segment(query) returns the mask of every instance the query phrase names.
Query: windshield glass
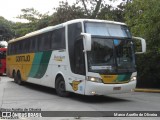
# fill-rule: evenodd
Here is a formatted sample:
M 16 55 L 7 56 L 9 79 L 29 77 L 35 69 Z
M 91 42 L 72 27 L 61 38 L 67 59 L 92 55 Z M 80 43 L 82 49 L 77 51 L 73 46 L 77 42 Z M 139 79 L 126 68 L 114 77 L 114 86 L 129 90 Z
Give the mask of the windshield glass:
M 120 37 L 127 38 L 131 38 L 131 35 L 127 26 L 118 24 L 109 23 L 105 23 L 91 22 L 87 22 L 86 21 L 85 26 L 86 33 L 90 33 L 91 35 L 111 37 Z
M 88 52 L 87 51 L 89 70 L 90 72 L 107 73 L 118 73 L 131 72 L 135 71 L 135 63 L 134 58 L 135 60 L 134 54 L 132 41 L 127 39 L 119 40 L 119 39 L 101 38 L 94 38 L 96 37 L 92 38 L 92 50 Z
M 0 51 L 0 59 L 5 59 L 6 57 L 6 51 Z

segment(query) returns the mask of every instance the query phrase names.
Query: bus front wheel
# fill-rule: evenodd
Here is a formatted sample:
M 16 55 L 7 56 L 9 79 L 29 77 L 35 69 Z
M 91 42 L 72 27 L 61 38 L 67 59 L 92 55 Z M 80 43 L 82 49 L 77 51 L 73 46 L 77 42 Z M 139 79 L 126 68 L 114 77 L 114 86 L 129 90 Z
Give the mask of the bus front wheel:
M 55 88 L 58 95 L 62 97 L 66 97 L 70 94 L 66 91 L 65 82 L 63 78 L 63 77 L 59 77 L 56 79 L 56 83 Z

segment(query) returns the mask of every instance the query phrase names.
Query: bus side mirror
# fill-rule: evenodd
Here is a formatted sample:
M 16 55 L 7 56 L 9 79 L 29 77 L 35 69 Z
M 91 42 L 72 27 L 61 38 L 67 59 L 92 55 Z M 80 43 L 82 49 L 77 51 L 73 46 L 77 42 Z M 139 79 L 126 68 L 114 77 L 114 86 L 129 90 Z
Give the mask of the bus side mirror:
M 141 45 L 141 51 L 139 52 L 136 51 L 135 54 L 142 54 L 146 52 L 146 43 L 145 39 L 138 37 L 132 37 L 133 39 L 138 40 L 140 41 Z
M 82 37 L 83 35 L 84 47 L 84 51 L 91 51 L 91 34 L 85 33 L 81 33 Z

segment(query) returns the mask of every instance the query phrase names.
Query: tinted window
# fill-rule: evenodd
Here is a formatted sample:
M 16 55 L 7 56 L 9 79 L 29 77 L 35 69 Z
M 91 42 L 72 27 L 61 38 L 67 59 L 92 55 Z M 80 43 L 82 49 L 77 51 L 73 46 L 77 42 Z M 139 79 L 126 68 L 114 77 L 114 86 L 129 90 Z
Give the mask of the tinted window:
M 32 52 L 36 51 L 36 38 L 38 37 L 33 37 L 29 39 L 31 40 L 30 43 L 30 52 Z
M 44 48 L 42 49 L 47 50 L 51 49 L 51 33 L 46 33 L 43 35 L 44 37 L 43 41 L 44 39 L 44 47 L 43 45 Z
M 8 55 L 10 55 L 11 45 L 12 44 L 8 44 L 7 56 Z
M 42 34 L 43 35 L 39 35 L 38 38 L 37 42 L 38 44 L 38 51 L 43 51 L 43 49 L 45 41 L 45 36 Z
M 69 54 L 71 68 L 72 72 L 76 73 L 75 72 L 75 67 L 76 69 L 75 62 L 75 44 L 78 39 L 78 38 L 80 35 L 82 31 L 82 27 L 81 23 L 76 23 L 68 25 L 68 40 Z M 79 47 L 76 48 L 79 49 Z
M 63 49 L 67 48 L 65 46 L 65 28 L 59 28 L 61 29 L 57 29 L 51 32 L 51 48 L 54 50 Z
M 6 51 L 0 51 L 0 59 L 5 59 L 6 57 Z
M 23 41 L 19 41 L 19 46 L 18 53 L 22 53 L 23 51 L 23 45 L 22 47 Z
M 54 50 L 63 49 L 67 48 L 65 46 L 65 28 L 59 28 L 61 29 L 57 29 L 50 32 L 45 33 L 22 40 L 9 44 L 8 49 L 9 49 L 8 54 L 9 55 L 13 54 L 17 54 L 33 52 L 44 51 L 52 49 Z

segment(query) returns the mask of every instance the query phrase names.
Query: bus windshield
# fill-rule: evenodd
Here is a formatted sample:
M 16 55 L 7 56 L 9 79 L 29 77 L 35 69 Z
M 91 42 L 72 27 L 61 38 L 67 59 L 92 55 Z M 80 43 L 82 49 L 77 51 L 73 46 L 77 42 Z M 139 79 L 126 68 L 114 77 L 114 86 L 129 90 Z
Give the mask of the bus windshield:
M 6 51 L 0 51 L 0 59 L 6 59 Z
M 91 22 L 86 22 L 85 25 L 85 29 L 86 33 L 90 33 L 92 35 L 110 37 L 116 37 L 131 38 L 131 34 L 127 26 L 123 25 L 109 23 L 105 23 Z
M 135 70 L 135 60 L 133 46 L 131 39 L 121 39 L 123 40 L 115 39 L 94 37 L 94 39 L 92 36 L 92 50 L 87 53 L 88 59 L 88 65 L 89 72 L 107 73 L 111 74 L 112 73 L 117 73 L 134 72 Z

